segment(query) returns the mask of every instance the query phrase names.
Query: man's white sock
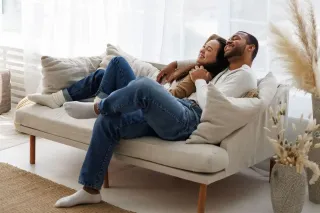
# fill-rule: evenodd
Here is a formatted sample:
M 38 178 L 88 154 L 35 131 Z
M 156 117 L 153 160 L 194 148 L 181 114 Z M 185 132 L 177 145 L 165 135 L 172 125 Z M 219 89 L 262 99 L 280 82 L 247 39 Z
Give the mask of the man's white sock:
M 101 194 L 91 194 L 82 189 L 71 195 L 60 199 L 55 203 L 55 207 L 60 208 L 65 208 L 75 206 L 81 204 L 92 204 L 101 202 Z
M 58 91 L 58 92 L 50 94 L 32 94 L 27 96 L 27 97 L 29 100 L 41 105 L 47 106 L 54 109 L 54 108 L 58 108 L 62 106 L 66 101 L 63 94 L 62 90 Z
M 77 119 L 85 119 L 94 118 L 98 117 L 94 110 L 94 103 L 90 102 L 91 103 L 85 102 L 79 102 L 75 101 L 73 102 L 67 102 L 63 105 L 67 113 L 70 116 Z

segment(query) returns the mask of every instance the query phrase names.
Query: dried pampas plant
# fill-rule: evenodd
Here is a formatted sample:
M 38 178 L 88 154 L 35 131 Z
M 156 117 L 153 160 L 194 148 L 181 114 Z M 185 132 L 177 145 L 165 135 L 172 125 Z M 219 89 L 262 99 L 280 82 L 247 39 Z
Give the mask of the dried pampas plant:
M 306 0 L 303 2 L 308 4 L 307 15 L 306 15 L 299 9 L 301 8 L 297 0 L 288 0 L 289 4 L 289 12 L 291 16 L 291 22 L 294 27 L 294 36 L 290 35 L 289 33 L 282 30 L 274 24 L 270 24 L 270 28 L 273 41 L 271 44 L 281 60 L 283 62 L 285 71 L 290 74 L 293 86 L 299 89 L 320 96 L 320 75 L 319 71 L 320 67 L 318 63 L 318 39 L 316 19 L 313 6 L 310 0 Z
M 271 117 L 270 121 L 273 128 L 277 129 L 277 137 L 276 139 L 268 137 L 269 140 L 276 153 L 276 162 L 285 165 L 292 167 L 296 167 L 297 172 L 301 174 L 304 168 L 309 168 L 313 173 L 313 175 L 309 182 L 311 184 L 315 184 L 320 176 L 320 170 L 318 165 L 314 162 L 310 161 L 308 155 L 311 149 L 320 148 L 320 144 L 313 145 L 314 132 L 318 129 L 320 125 L 316 124 L 316 120 L 309 116 L 309 121 L 303 135 L 298 135 L 295 142 L 290 142 L 286 139 L 284 135 L 285 129 L 283 129 L 283 122 L 285 117 L 286 111 L 286 105 L 280 103 L 278 110 L 274 112 L 270 106 L 269 113 Z M 265 131 L 272 132 L 269 128 L 265 127 Z M 295 125 L 293 123 L 293 130 L 296 131 Z

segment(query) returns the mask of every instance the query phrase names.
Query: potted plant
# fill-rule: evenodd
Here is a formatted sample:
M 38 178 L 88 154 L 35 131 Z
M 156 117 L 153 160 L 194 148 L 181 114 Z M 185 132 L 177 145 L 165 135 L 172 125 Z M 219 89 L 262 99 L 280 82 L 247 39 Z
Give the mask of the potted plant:
M 310 0 L 303 1 L 303 5 L 299 5 L 297 0 L 288 0 L 290 19 L 293 26 L 294 32 L 293 34 L 286 32 L 273 24 L 271 24 L 271 34 L 273 37 L 272 45 L 284 65 L 283 68 L 290 76 L 292 81 L 293 86 L 312 95 L 313 116 L 318 121 L 320 121 L 320 72 L 319 55 L 317 26 L 314 8 Z M 320 205 L 320 180 L 314 184 L 309 186 L 309 200 Z M 319 164 L 320 162 L 320 149 L 312 149 L 308 155 L 309 159 Z M 313 143 L 318 144 L 320 143 L 319 137 L 313 137 Z M 318 129 L 314 130 L 314 134 L 320 135 L 319 127 Z M 307 175 L 310 180 L 312 174 L 308 170 Z M 309 133 L 307 137 L 312 137 Z
M 306 183 L 306 179 L 305 168 L 309 168 L 311 172 L 312 176 L 309 181 L 309 185 L 314 185 L 319 180 L 320 174 L 319 166 L 314 162 L 309 160 L 309 151 L 315 149 L 320 148 L 320 144 L 313 144 L 315 131 L 319 128 L 320 124 L 316 124 L 316 120 L 310 115 L 308 124 L 303 134 L 298 135 L 295 142 L 289 142 L 285 137 L 285 129 L 283 129 L 283 121 L 286 113 L 284 104 L 280 104 L 280 105 L 275 113 L 272 108 L 269 109 L 269 113 L 271 118 L 272 128 L 277 129 L 277 139 L 268 138 L 276 153 L 276 165 L 273 167 L 271 175 L 271 197 L 273 208 L 275 213 L 283 213 L 287 212 L 294 213 L 301 213 L 305 201 Z M 293 124 L 293 130 L 296 131 L 295 125 Z M 272 132 L 269 128 L 265 127 L 266 130 Z M 301 116 L 301 124 L 302 122 L 303 116 Z

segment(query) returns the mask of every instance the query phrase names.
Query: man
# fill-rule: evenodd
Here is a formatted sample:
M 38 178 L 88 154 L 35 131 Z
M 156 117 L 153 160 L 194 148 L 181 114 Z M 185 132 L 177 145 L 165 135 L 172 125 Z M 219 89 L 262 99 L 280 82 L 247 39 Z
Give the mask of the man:
M 80 174 L 79 181 L 84 187 L 73 195 L 57 200 L 56 207 L 69 207 L 86 203 L 97 203 L 101 201 L 100 190 L 115 147 L 122 138 L 132 138 L 146 136 L 156 136 L 169 141 L 184 140 L 188 138 L 200 122 L 201 113 L 206 101 L 208 83 L 214 84 L 222 93 L 229 97 L 240 97 L 250 90 L 256 88 L 257 84 L 256 79 L 251 68 L 252 63 L 258 52 L 258 42 L 255 37 L 245 32 L 239 31 L 230 38 L 227 43 L 224 50 L 230 64 L 229 68 L 219 74 L 213 80 L 206 70 L 198 67 L 191 74 L 191 79 L 195 82 L 196 90 L 188 99 L 177 99 L 167 92 L 161 85 L 147 78 L 141 78 L 130 82 L 127 86 L 112 93 L 108 97 L 93 105 L 85 103 L 73 102 L 66 102 L 64 107 L 68 108 L 67 112 L 72 112 L 71 116 L 92 113 L 93 109 L 97 118 L 94 127 L 90 145 Z

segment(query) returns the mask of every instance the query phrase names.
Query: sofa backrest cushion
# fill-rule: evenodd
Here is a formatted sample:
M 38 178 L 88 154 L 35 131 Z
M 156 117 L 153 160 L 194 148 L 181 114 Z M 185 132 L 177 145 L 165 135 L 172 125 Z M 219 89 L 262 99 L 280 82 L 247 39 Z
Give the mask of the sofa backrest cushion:
M 219 144 L 222 140 L 233 132 L 249 123 L 251 121 L 258 117 L 261 112 L 264 112 L 271 102 L 277 90 L 278 85 L 276 79 L 270 72 L 265 78 L 259 81 L 258 88 L 259 93 L 258 98 L 239 98 L 227 97 L 223 94 L 213 85 L 209 83 L 208 90 L 207 101 L 201 117 L 201 121 L 196 130 L 195 130 L 187 141 L 187 143 L 200 143 Z
M 113 46 L 115 45 L 108 44 L 107 47 L 106 55 L 107 56 L 103 57 L 101 64 L 100 62 L 100 68 L 105 69 L 108 65 L 113 57 L 117 56 L 121 56 L 125 58 L 126 59 L 133 70 L 136 76 L 138 77 L 142 76 L 152 78 L 150 79 L 156 80 L 156 78 L 159 73 L 160 72 L 158 68 L 152 65 L 151 63 L 145 62 L 136 58 L 125 52 L 119 47 Z
M 56 92 L 69 86 L 85 77 L 96 70 L 101 62 L 102 58 L 101 56 L 87 57 L 65 58 L 60 58 L 48 56 L 41 56 L 42 74 L 42 93 L 47 94 Z
M 42 71 L 42 93 L 47 94 L 56 92 L 69 86 L 87 76 L 98 69 L 105 69 L 108 65 L 112 58 L 116 56 L 122 56 L 127 60 L 134 72 L 137 77 L 141 76 L 145 76 L 155 80 L 157 76 L 160 71 L 159 70 L 162 66 L 158 64 L 153 64 L 146 62 L 140 60 L 130 55 L 119 48 L 112 45 L 108 43 L 106 53 L 101 56 L 89 57 L 64 58 L 60 58 L 48 56 L 41 57 Z

